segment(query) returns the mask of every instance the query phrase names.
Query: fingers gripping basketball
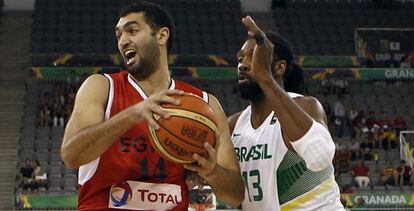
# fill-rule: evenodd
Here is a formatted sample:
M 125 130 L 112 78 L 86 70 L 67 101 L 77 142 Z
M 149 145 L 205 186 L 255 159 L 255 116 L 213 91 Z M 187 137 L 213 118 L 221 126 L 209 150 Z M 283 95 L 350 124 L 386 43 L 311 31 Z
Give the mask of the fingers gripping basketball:
M 192 155 L 195 153 L 205 157 L 208 153 L 204 147 L 204 143 L 207 142 L 213 146 L 215 145 L 218 130 L 217 125 L 217 121 L 210 106 L 199 97 L 194 95 L 184 95 L 182 96 L 174 96 L 174 98 L 178 99 L 182 102 L 179 106 L 168 104 L 163 104 L 162 107 L 170 116 L 168 119 L 157 116 L 155 118 L 160 126 L 159 130 L 156 130 L 150 127 L 150 139 L 154 147 L 162 156 L 171 161 L 178 163 L 190 163 L 194 161 Z

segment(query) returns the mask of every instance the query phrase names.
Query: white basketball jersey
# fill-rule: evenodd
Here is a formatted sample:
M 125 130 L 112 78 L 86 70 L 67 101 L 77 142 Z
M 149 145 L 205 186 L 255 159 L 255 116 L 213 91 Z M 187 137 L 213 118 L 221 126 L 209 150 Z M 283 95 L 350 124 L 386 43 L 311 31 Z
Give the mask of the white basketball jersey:
M 319 172 L 313 172 L 307 169 L 304 160 L 295 153 L 287 149 L 282 139 L 281 125 L 272 111 L 263 123 L 258 128 L 254 129 L 251 124 L 251 108 L 249 105 L 240 115 L 233 130 L 232 139 L 236 153 L 238 158 L 246 188 L 245 199 L 242 204 L 242 209 L 251 211 L 264 210 L 268 211 L 277 210 L 344 210 L 340 202 L 340 198 L 339 189 L 334 179 L 332 165 L 325 169 Z M 293 98 L 301 95 L 290 93 L 288 94 Z

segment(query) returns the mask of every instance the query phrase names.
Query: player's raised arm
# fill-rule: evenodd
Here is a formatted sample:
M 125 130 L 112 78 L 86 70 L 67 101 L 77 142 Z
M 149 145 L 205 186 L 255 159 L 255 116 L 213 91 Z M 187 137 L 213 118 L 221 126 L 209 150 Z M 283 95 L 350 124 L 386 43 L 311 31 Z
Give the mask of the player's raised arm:
M 251 70 L 255 77 L 265 96 L 270 102 L 277 117 L 281 124 L 284 140 L 287 146 L 291 149 L 293 148 L 305 161 L 309 169 L 314 171 L 318 171 L 326 168 L 332 161 L 335 149 L 334 144 L 324 121 L 326 118 L 320 105 L 314 98 L 305 98 L 301 100 L 296 100 L 292 99 L 276 80 L 282 78 L 287 68 L 287 63 L 283 60 L 273 62 L 273 57 L 278 55 L 273 55 L 273 49 L 279 47 L 273 45 L 266 36 L 264 32 L 257 26 L 251 17 L 245 17 L 242 21 L 248 32 L 248 36 L 255 40 L 256 45 L 253 50 L 251 62 Z
M 170 94 L 182 94 L 182 91 L 174 90 L 168 90 L 155 94 L 142 103 L 139 103 L 119 113 L 106 121 L 104 121 L 105 109 L 108 99 L 109 81 L 102 75 L 93 75 L 87 79 L 78 91 L 75 102 L 74 110 L 66 128 L 61 149 L 61 156 L 66 166 L 73 168 L 77 168 L 82 165 L 90 162 L 97 158 L 110 147 L 112 143 L 136 123 L 146 120 L 152 127 L 157 127 L 157 122 L 152 118 L 152 113 L 157 113 L 164 117 L 168 117 L 166 113 L 160 108 L 158 104 L 163 102 L 177 104 L 176 100 L 168 96 Z
M 230 205 L 237 206 L 244 200 L 244 185 L 239 166 L 230 137 L 229 129 L 225 114 L 219 102 L 213 95 L 209 95 L 209 103 L 217 117 L 218 118 L 219 138 L 215 148 L 208 144 L 204 145 L 209 154 L 209 158 L 204 158 L 200 156 L 195 156 L 195 161 L 196 159 L 200 166 L 186 165 L 185 167 L 190 170 L 197 171 L 200 176 L 205 179 L 212 188 L 217 197 L 224 202 Z

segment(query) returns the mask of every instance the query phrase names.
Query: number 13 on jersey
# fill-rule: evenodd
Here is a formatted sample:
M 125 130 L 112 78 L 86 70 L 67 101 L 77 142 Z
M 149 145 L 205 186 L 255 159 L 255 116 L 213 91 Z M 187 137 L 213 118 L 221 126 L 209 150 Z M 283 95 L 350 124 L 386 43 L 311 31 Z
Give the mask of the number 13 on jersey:
M 253 197 L 253 201 L 261 201 L 263 198 L 263 192 L 261 186 L 260 171 L 256 169 L 256 170 L 247 171 L 243 171 L 242 174 L 246 187 L 249 198 L 250 203 L 251 202 Z

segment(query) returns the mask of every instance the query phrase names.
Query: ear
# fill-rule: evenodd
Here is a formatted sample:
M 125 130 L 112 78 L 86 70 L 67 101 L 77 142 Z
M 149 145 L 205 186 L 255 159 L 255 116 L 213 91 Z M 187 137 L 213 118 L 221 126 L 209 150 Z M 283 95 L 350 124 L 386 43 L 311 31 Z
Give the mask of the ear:
M 276 75 L 276 78 L 280 77 L 285 73 L 287 65 L 285 60 L 280 60 L 278 61 L 274 64 L 272 72 L 275 77 Z
M 160 28 L 156 35 L 157 40 L 160 45 L 167 45 L 169 37 L 169 29 L 167 27 L 163 27 L 161 28 Z

